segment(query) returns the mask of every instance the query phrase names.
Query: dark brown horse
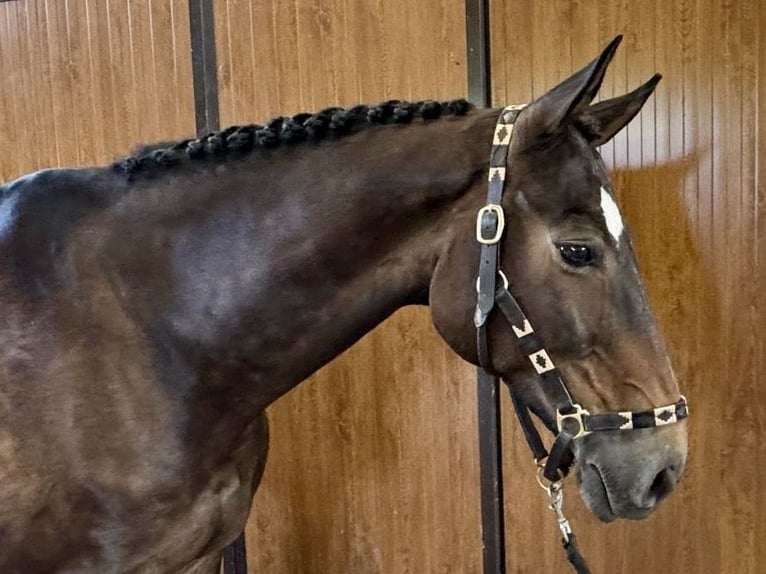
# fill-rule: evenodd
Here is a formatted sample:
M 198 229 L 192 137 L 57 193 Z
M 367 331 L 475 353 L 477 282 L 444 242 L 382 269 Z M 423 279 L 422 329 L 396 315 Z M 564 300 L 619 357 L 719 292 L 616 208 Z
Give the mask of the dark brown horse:
M 438 333 L 465 360 L 478 362 L 473 316 L 479 247 L 474 240 L 476 212 L 484 203 L 488 157 L 498 110 L 479 110 L 458 101 L 385 104 L 278 119 L 265 126 L 247 126 L 149 151 L 110 167 L 45 170 L 0 187 L 0 571 L 4 574 L 64 572 L 215 573 L 223 549 L 242 530 L 265 463 L 268 440 L 264 409 L 403 305 L 430 304 Z M 508 160 L 504 205 L 507 216 L 501 263 L 513 290 L 557 363 L 575 400 L 592 412 L 638 410 L 676 401 L 680 392 L 639 278 L 631 245 L 597 149 L 637 114 L 656 84 L 655 80 L 626 96 L 591 105 L 615 46 L 601 57 L 524 109 L 518 118 Z M 578 439 L 575 449 L 581 495 L 602 520 L 645 517 L 675 485 L 686 459 L 686 424 L 637 431 L 597 433 Z M 527 404 L 553 428 L 554 411 L 510 329 L 494 315 L 488 324 L 493 368 L 516 387 Z

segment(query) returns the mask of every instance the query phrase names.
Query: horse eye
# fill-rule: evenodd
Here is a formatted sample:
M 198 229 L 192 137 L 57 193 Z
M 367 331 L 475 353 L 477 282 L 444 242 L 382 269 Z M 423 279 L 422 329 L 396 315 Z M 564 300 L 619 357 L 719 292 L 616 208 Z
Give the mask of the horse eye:
M 592 249 L 586 245 L 576 244 L 562 244 L 558 246 L 560 254 L 563 260 L 568 264 L 575 267 L 582 267 L 595 265 L 595 258 Z

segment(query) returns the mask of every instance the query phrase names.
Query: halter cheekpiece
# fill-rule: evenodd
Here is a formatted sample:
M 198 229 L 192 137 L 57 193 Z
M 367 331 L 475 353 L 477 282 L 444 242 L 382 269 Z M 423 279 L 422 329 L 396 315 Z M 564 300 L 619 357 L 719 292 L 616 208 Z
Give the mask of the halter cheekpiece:
M 561 481 L 567 474 L 574 460 L 573 448 L 574 440 L 594 432 L 651 428 L 675 423 L 688 417 L 687 401 L 682 395 L 676 403 L 642 411 L 607 412 L 592 414 L 573 400 L 553 361 L 537 336 L 530 322 L 511 293 L 508 279 L 500 269 L 500 242 L 505 232 L 505 219 L 502 204 L 508 156 L 514 124 L 524 105 L 516 105 L 503 108 L 494 130 L 489 169 L 487 203 L 478 211 L 476 223 L 476 239 L 481 246 L 479 273 L 477 281 L 477 302 L 474 321 L 477 332 L 477 345 L 480 366 L 485 373 L 492 373 L 487 327 L 488 318 L 495 307 L 499 308 L 515 335 L 520 348 L 526 354 L 549 398 L 553 400 L 556 410 L 556 437 L 549 453 L 532 422 L 528 407 L 522 403 L 513 386 L 509 384 L 512 400 L 526 439 L 539 466 L 538 481 L 549 495 L 549 508 L 556 513 L 567 556 L 579 573 L 586 573 L 588 569 L 578 551 L 568 522 L 561 510 L 563 498 Z

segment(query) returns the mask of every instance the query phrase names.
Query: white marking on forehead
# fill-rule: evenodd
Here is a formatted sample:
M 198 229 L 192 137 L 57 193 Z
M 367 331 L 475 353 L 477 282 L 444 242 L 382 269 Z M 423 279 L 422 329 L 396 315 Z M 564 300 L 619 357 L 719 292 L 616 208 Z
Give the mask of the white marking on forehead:
M 600 189 L 601 195 L 601 206 L 606 224 L 608 230 L 615 239 L 618 245 L 624 229 L 624 225 L 622 217 L 618 207 L 614 200 L 607 190 L 602 186 Z

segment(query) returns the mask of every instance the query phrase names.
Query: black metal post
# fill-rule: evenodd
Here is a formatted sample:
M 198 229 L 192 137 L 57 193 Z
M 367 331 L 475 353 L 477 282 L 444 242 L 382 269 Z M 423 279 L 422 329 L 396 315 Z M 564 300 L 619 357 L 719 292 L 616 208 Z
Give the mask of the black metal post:
M 478 376 L 479 448 L 483 558 L 483 574 L 505 574 L 506 570 L 502 462 L 502 446 L 500 392 L 499 379 L 478 368 Z
M 489 9 L 488 0 L 466 0 L 466 32 L 468 91 L 469 100 L 478 107 L 489 107 L 491 103 L 491 83 Z
M 197 135 L 203 135 L 216 131 L 220 128 L 215 38 L 215 28 L 213 6 L 213 0 L 189 0 L 192 65 Z
M 500 380 L 478 368 L 478 390 L 480 480 L 483 554 L 483 574 L 506 574 L 505 556 L 504 504 L 503 493 L 501 413 L 500 406 Z M 491 102 L 490 19 L 489 0 L 465 0 L 466 12 L 467 75 L 469 100 L 478 107 L 489 107 Z
M 220 130 L 218 82 L 217 75 L 214 12 L 213 0 L 188 0 L 190 20 L 190 35 L 195 112 L 195 119 L 197 135 L 201 136 Z M 247 567 L 245 535 L 243 531 L 224 551 L 222 562 L 224 574 L 247 574 Z

